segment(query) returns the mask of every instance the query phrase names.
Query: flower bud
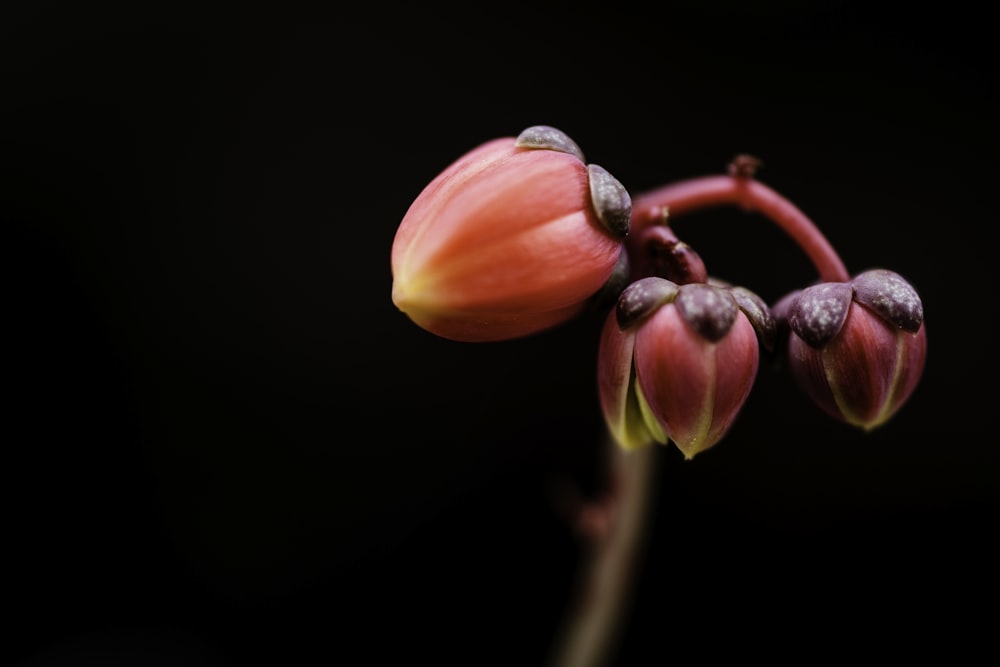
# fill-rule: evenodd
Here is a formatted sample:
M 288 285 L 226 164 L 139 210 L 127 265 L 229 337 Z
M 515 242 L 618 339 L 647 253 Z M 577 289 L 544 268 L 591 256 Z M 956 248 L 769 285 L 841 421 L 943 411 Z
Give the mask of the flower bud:
M 647 277 L 630 284 L 623 292 L 614 311 L 609 314 L 602 331 L 598 362 L 598 381 L 602 411 L 611 434 L 623 448 L 630 449 L 672 440 L 687 460 L 718 443 L 728 431 L 745 402 L 755 380 L 759 362 L 759 336 L 774 329 L 770 313 L 759 297 L 740 287 L 738 299 L 729 287 L 703 283 L 678 284 L 659 277 Z
M 900 409 L 916 388 L 925 365 L 926 339 L 921 300 L 912 286 L 896 273 L 881 268 L 862 272 L 847 283 L 820 283 L 786 296 L 775 307 L 775 315 L 782 319 L 788 340 L 789 365 L 796 382 L 821 409 L 837 419 L 868 431 L 885 423 Z
M 602 167 L 584 162 L 583 154 L 572 140 L 555 128 L 538 126 L 526 129 L 519 137 L 502 138 L 487 142 L 458 159 L 431 182 L 409 207 L 395 235 L 391 255 L 393 303 L 418 325 L 439 336 L 460 341 L 493 341 L 525 336 L 563 323 L 581 312 L 616 272 L 630 223 L 631 200 L 625 188 Z

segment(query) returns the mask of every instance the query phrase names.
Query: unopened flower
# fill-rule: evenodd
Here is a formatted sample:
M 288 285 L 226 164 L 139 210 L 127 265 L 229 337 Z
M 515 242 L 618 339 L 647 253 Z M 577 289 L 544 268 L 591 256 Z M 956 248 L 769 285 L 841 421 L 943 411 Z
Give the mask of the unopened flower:
M 926 342 L 922 302 L 913 287 L 898 274 L 884 269 L 874 269 L 861 273 L 846 283 L 832 282 L 820 283 L 790 294 L 775 305 L 774 313 L 787 326 L 789 367 L 798 384 L 821 409 L 839 420 L 866 430 L 882 425 L 895 414 L 914 392 L 925 366 Z
M 622 243 L 630 226 L 631 200 L 625 188 L 600 166 L 586 163 L 578 146 L 558 129 L 535 125 L 517 136 L 492 140 L 469 152 L 439 174 L 412 202 L 397 231 L 391 252 L 392 298 L 395 305 L 421 327 L 442 337 L 462 341 L 495 341 L 523 336 L 556 326 L 580 314 L 610 280 L 625 273 L 620 262 L 625 260 Z
M 598 377 L 601 408 L 608 428 L 618 443 L 627 450 L 672 440 L 687 459 L 717 444 L 730 429 L 746 400 L 756 378 L 759 361 L 759 344 L 769 345 L 775 328 L 769 310 L 760 298 L 744 288 L 705 283 L 678 284 L 660 277 L 645 277 L 628 286 L 604 324 L 599 348 Z

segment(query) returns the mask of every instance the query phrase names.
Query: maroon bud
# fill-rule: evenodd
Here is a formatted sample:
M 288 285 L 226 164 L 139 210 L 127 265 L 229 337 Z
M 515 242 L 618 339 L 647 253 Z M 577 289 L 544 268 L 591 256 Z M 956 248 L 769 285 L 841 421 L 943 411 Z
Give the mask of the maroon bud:
M 759 352 L 755 329 L 728 289 L 704 283 L 679 285 L 663 278 L 651 277 L 637 281 L 623 291 L 616 312 L 609 314 L 602 333 L 598 371 L 601 406 L 610 431 L 622 447 L 631 448 L 672 440 L 688 459 L 718 443 L 729 429 L 749 395 L 758 369 Z
M 774 311 L 787 318 L 789 363 L 795 380 L 820 408 L 841 421 L 869 430 L 887 422 L 911 396 L 921 378 L 926 356 L 926 334 L 921 301 L 913 287 L 896 273 L 881 268 L 861 273 L 848 283 L 823 283 L 806 288 L 783 299 Z

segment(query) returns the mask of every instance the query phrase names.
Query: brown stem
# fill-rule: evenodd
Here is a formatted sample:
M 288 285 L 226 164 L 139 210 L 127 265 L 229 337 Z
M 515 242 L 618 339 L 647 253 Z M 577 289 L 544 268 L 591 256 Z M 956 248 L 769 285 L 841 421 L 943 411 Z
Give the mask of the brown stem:
M 579 575 L 578 595 L 561 631 L 549 663 L 549 667 L 598 667 L 609 664 L 631 601 L 633 586 L 640 564 L 656 481 L 660 448 L 655 445 L 632 451 L 625 451 L 609 439 L 609 469 L 612 475 L 609 504 L 603 508 L 611 512 L 606 533 L 591 540 Z

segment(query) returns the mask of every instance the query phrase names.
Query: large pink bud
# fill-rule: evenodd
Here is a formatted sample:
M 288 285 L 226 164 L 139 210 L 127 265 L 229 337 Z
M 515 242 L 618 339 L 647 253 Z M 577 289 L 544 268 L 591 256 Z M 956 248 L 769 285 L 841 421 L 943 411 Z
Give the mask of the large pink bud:
M 442 172 L 415 198 L 397 229 L 391 253 L 393 303 L 422 328 L 445 338 L 461 341 L 494 341 L 520 337 L 556 326 L 578 315 L 611 281 L 623 281 L 625 256 L 622 242 L 629 230 L 632 202 L 625 188 L 599 165 L 587 165 L 578 146 L 558 129 L 535 125 L 516 137 L 495 139 L 472 150 Z

